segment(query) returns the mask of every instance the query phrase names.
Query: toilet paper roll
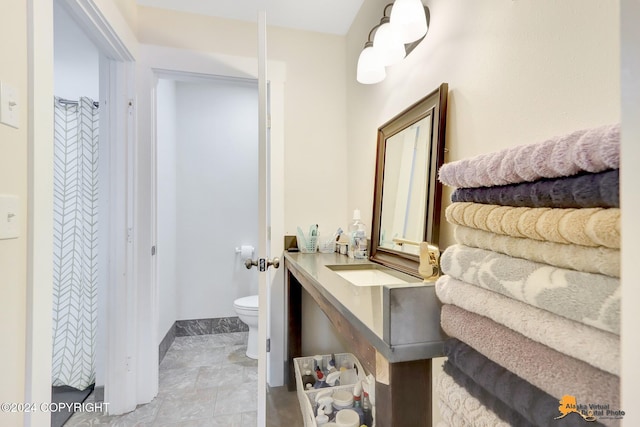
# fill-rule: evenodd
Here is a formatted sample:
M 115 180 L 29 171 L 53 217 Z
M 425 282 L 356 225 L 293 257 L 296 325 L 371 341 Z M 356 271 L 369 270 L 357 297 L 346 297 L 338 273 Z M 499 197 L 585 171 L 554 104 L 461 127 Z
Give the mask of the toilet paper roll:
M 251 259 L 253 256 L 254 251 L 254 247 L 249 245 L 242 245 L 240 249 L 241 258 L 244 260 L 247 259 Z

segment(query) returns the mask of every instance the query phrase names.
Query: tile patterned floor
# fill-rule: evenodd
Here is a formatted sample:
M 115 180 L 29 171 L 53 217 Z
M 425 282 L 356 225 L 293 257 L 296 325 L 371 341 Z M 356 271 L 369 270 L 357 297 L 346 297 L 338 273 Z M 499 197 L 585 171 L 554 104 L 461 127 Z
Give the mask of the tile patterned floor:
M 133 412 L 118 416 L 106 416 L 93 413 L 75 413 L 64 427 L 106 426 L 123 427 L 204 427 L 217 426 L 234 427 L 257 426 L 257 362 L 245 356 L 247 332 L 196 336 L 177 337 L 160 364 L 159 389 L 158 396 L 149 404 L 141 405 Z M 92 394 L 88 399 L 94 399 Z

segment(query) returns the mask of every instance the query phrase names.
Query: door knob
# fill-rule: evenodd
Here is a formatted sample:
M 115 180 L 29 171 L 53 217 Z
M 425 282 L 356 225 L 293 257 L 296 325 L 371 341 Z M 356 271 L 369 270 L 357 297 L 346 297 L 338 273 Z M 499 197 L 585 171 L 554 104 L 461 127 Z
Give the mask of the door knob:
M 280 264 L 279 258 L 275 257 L 277 258 L 269 259 L 262 258 L 254 260 L 247 258 L 244 263 L 246 268 L 250 269 L 254 266 L 258 267 L 259 271 L 264 272 L 270 265 L 277 269 Z
M 278 269 L 280 264 L 279 258 L 276 257 L 271 260 L 267 260 L 267 267 L 272 266 L 276 269 Z

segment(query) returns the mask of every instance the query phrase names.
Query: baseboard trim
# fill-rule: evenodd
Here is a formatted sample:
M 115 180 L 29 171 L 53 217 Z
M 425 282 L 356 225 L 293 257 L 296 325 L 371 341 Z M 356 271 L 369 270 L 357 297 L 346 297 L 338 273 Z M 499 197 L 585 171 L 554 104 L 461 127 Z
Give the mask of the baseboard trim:
M 239 332 L 246 332 L 249 330 L 247 325 L 242 322 L 238 317 L 225 317 L 221 318 L 196 319 L 186 320 L 177 320 L 169 329 L 159 346 L 159 362 L 161 362 L 176 337 L 204 335 Z
M 100 402 L 104 402 L 104 386 L 96 386 L 93 391 L 94 397 L 95 402 L 99 403 Z

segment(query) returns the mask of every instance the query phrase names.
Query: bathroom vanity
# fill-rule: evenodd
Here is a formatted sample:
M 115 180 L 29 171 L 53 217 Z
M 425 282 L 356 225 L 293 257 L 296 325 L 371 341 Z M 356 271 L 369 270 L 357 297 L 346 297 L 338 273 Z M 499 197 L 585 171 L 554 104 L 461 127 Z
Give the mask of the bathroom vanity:
M 433 282 L 426 283 L 420 278 L 424 271 L 435 281 L 438 271 L 438 243 L 442 190 L 436 174 L 444 160 L 448 85 L 444 82 L 437 89 L 405 110 L 378 129 L 377 153 L 370 248 L 370 260 L 356 260 L 334 253 L 286 253 L 284 259 L 288 317 L 288 387 L 295 390 L 294 358 L 301 356 L 302 291 L 307 291 L 349 345 L 349 350 L 376 379 L 375 393 L 376 423 L 377 427 L 420 427 L 432 425 L 432 395 L 431 358 L 442 356 L 444 336 L 440 328 L 440 307 Z M 428 242 L 426 253 L 421 242 Z
M 415 426 L 431 426 L 432 414 L 432 397 L 431 358 L 442 356 L 443 337 L 440 327 L 440 306 L 435 294 L 434 283 L 425 283 L 414 277 L 366 260 L 355 260 L 339 254 L 324 254 L 286 253 L 284 259 L 288 317 L 288 388 L 295 391 L 294 357 L 301 357 L 301 329 L 302 322 L 301 301 L 303 289 L 311 296 L 338 331 L 350 345 L 349 351 L 356 355 L 366 370 L 375 376 L 376 425 L 380 427 Z

